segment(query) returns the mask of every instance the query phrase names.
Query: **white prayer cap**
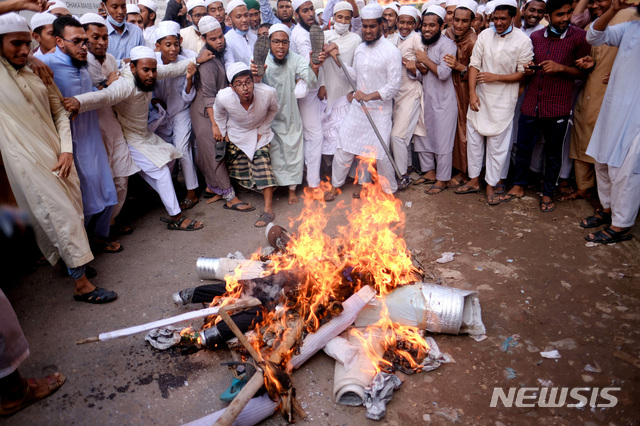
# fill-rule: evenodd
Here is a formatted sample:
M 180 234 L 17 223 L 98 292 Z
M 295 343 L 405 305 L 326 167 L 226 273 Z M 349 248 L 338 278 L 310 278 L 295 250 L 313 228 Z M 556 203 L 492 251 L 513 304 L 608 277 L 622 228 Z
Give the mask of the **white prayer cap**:
M 163 21 L 159 24 L 158 25 L 158 29 L 163 28 L 168 28 L 171 32 L 172 35 L 179 35 L 180 33 L 180 24 L 174 21 L 173 21 L 167 20 L 169 21 Z
M 292 7 L 294 11 L 297 11 L 300 6 L 305 3 L 309 1 L 311 1 L 313 4 L 312 0 L 293 0 L 292 3 Z
M 445 19 L 446 15 L 446 10 L 440 6 L 438 5 L 432 5 L 427 9 L 426 14 L 432 13 L 438 16 L 443 20 Z
M 485 6 L 485 13 L 486 15 L 490 15 L 493 14 L 495 7 L 495 1 L 489 1 Z
M 486 8 L 486 6 L 484 5 L 478 5 L 477 12 L 478 13 L 479 13 L 484 15 Z
M 447 8 L 453 6 L 457 6 L 459 1 L 457 0 L 447 0 L 446 2 L 446 6 Z
M 386 5 L 383 10 L 389 9 L 393 10 L 398 16 L 399 11 L 398 7 L 393 3 L 390 3 Z
M 134 4 L 128 3 L 126 5 L 126 14 L 128 14 L 135 13 L 140 14 L 140 10 L 138 6 Z
M 289 38 L 291 35 L 291 31 L 286 25 L 279 23 L 271 26 L 268 33 L 269 37 L 274 33 L 280 31 L 285 32 Z
M 106 26 L 106 20 L 99 15 L 94 13 L 87 13 L 83 15 L 82 15 L 79 21 L 82 25 L 93 24 L 101 25 Z
M 423 5 L 421 9 L 421 13 L 423 16 L 426 12 L 427 14 L 427 9 L 432 5 L 436 4 L 440 4 L 435 0 L 430 0 L 423 4 Z
M 366 5 L 361 11 L 360 16 L 363 20 L 368 19 L 378 19 L 382 17 L 383 12 L 383 8 L 379 4 L 374 2 Z
M 219 21 L 215 18 L 209 15 L 205 15 L 198 23 L 198 28 L 199 32 L 203 35 L 207 33 L 221 28 Z
M 207 8 L 203 0 L 190 0 L 186 2 L 187 6 L 187 10 L 188 12 L 195 8 L 199 6 Z
M 322 12 L 323 14 L 324 8 L 318 8 L 320 9 L 316 9 L 315 12 L 317 16 L 321 14 Z
M 56 16 L 52 14 L 47 12 L 37 13 L 32 17 L 30 22 L 32 30 L 34 31 L 43 26 L 52 24 L 56 17 Z
M 398 13 L 398 16 L 407 15 L 412 17 L 416 20 L 419 16 L 419 12 L 418 9 L 413 6 L 401 6 Z
M 525 3 L 525 5 L 533 1 L 540 1 L 544 3 L 546 3 L 546 0 L 527 0 Z
M 134 61 L 142 59 L 152 59 L 156 60 L 157 59 L 154 51 L 148 47 L 144 46 L 137 46 L 132 48 L 130 52 L 130 57 L 131 61 Z
M 341 1 L 337 3 L 336 4 L 333 9 L 333 14 L 338 13 L 336 12 L 347 10 L 352 12 L 353 14 L 353 8 L 351 4 L 349 2 L 345 1 Z
M 232 82 L 234 77 L 238 74 L 245 71 L 249 71 L 250 69 L 248 65 L 242 62 L 236 62 L 229 66 L 226 73 L 227 77 L 227 81 L 228 80 L 230 84 Z
M 68 10 L 66 3 L 60 0 L 54 0 L 51 5 L 47 10 L 49 12 L 54 9 L 62 8 Z
M 219 2 L 222 4 L 223 8 L 226 8 L 227 4 L 227 0 L 205 0 L 204 2 L 207 7 L 211 4 L 214 3 Z
M 10 12 L 2 15 L 0 15 L 0 34 L 5 34 L 17 32 L 23 32 L 32 33 L 27 23 L 26 19 L 14 12 Z
M 365 1 L 363 0 L 356 0 L 356 4 L 360 9 L 364 7 L 365 5 Z
M 243 0 L 233 0 L 227 4 L 225 12 L 228 16 L 235 8 L 242 6 L 246 7 L 246 5 Z
M 495 12 L 495 7 L 502 6 L 508 6 L 513 7 L 517 9 L 518 5 L 516 0 L 494 0 L 493 2 L 494 6 L 494 10 Z
M 463 8 L 470 10 L 474 15 L 477 13 L 478 5 L 474 0 L 458 0 L 458 3 L 456 9 Z
M 157 4 L 152 0 L 139 0 L 138 3 L 139 6 L 143 6 L 146 7 L 152 11 L 155 12 L 157 11 Z
M 175 31 L 168 26 L 161 26 L 156 30 L 155 35 L 155 41 L 157 42 L 162 39 L 168 36 L 174 36 L 179 37 L 175 32 Z

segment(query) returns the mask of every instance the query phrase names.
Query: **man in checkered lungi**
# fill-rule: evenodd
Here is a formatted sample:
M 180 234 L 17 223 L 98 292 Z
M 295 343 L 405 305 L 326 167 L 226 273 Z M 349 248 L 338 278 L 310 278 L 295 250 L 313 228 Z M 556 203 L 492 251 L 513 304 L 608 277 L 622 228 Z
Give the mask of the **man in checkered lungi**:
M 254 83 L 249 67 L 245 64 L 238 62 L 227 68 L 227 76 L 230 86 L 218 92 L 214 105 L 214 118 L 222 135 L 226 135 L 228 142 L 226 153 L 229 176 L 245 188 L 251 189 L 255 188 L 262 191 L 265 203 L 264 210 L 255 224 L 256 227 L 264 227 L 275 218 L 272 206 L 273 194 L 276 184 L 269 153 L 270 143 L 273 138 L 271 124 L 279 109 L 277 93 L 275 89 L 261 83 Z

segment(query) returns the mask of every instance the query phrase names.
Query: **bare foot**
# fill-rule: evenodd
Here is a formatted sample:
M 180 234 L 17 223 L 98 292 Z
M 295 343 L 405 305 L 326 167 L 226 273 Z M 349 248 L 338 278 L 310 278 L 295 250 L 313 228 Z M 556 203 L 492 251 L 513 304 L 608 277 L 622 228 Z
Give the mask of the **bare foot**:
M 222 196 L 217 194 L 216 195 L 206 201 L 206 204 L 211 204 L 221 200 L 222 198 Z
M 299 202 L 299 198 L 298 198 L 295 190 L 289 190 L 288 197 L 288 204 L 290 205 L 295 204 Z

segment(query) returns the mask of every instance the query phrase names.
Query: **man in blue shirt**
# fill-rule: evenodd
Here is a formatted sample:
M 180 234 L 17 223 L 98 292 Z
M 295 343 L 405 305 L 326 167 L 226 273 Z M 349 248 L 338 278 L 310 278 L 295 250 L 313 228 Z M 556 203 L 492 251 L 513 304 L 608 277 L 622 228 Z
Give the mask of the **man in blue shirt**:
M 108 53 L 112 54 L 118 61 L 118 65 L 121 66 L 121 59 L 129 59 L 131 49 L 137 46 L 144 46 L 145 42 L 142 30 L 137 26 L 133 24 L 125 22 L 126 14 L 126 0 L 104 0 L 101 5 L 106 11 L 107 26 L 109 35 L 109 42 Z

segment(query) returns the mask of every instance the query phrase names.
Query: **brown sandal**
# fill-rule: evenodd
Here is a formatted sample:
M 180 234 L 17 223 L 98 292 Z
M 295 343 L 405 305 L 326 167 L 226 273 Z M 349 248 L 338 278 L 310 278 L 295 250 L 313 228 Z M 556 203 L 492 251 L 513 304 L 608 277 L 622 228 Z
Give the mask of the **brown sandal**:
M 61 373 L 56 373 L 39 379 L 33 378 L 27 379 L 27 389 L 24 396 L 21 401 L 16 401 L 12 403 L 0 405 L 0 416 L 8 416 L 27 407 L 32 404 L 49 396 L 59 389 L 64 384 L 66 380 L 65 376 Z M 48 388 L 44 394 L 38 392 L 43 386 Z

